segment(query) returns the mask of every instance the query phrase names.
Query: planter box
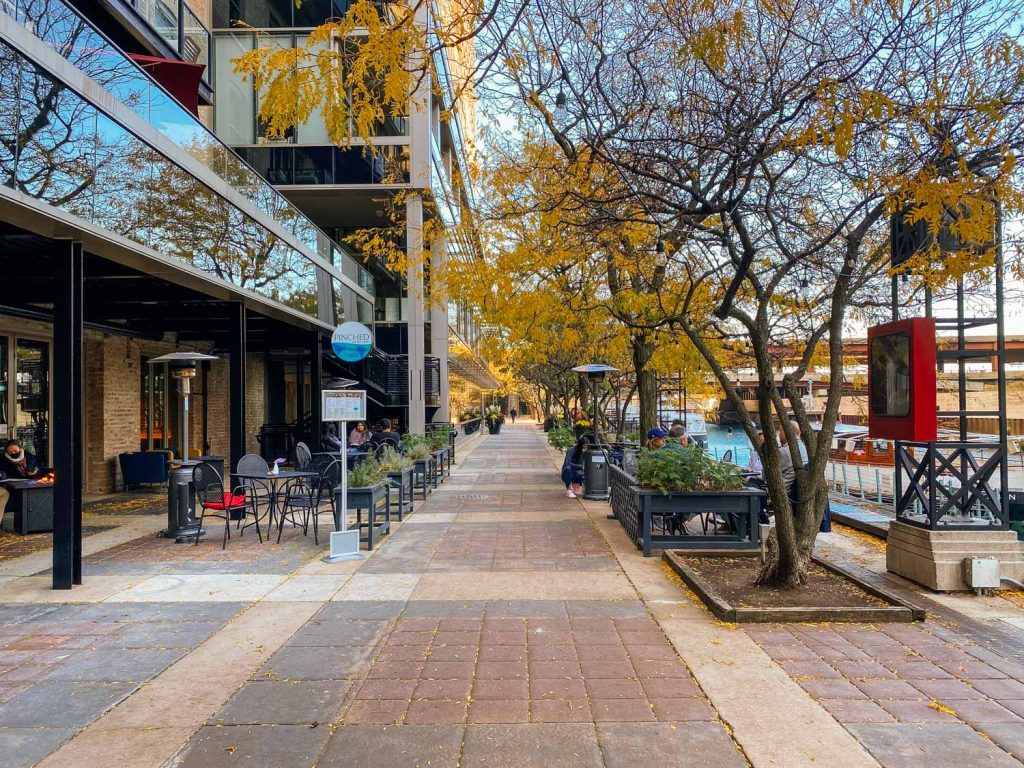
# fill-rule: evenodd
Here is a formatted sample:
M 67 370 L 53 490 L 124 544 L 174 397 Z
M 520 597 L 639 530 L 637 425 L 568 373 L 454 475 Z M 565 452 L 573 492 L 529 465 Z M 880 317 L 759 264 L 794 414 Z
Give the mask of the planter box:
M 656 490 L 632 485 L 629 489 L 636 499 L 638 518 L 636 543 L 646 556 L 651 556 L 655 548 L 668 548 L 757 549 L 759 545 L 758 536 L 758 516 L 765 493 L 759 489 L 749 488 L 733 491 L 711 491 L 680 493 L 668 496 Z M 704 525 L 707 533 L 699 535 L 666 531 L 670 521 L 684 522 L 702 514 L 707 514 Z M 725 520 L 725 533 L 716 521 L 719 516 Z
M 414 477 L 414 490 L 421 492 L 421 498 L 425 500 L 435 486 L 433 476 L 433 458 L 426 459 L 414 459 L 414 465 L 413 469 Z
M 496 424 L 494 425 L 488 425 L 489 434 L 494 435 L 500 434 L 502 424 Z
M 463 431 L 466 436 L 473 434 L 479 430 L 481 426 L 482 419 L 478 417 L 478 418 L 468 420 L 462 423 L 462 427 Z
M 414 478 L 414 467 L 410 466 L 406 469 L 388 473 L 388 477 L 391 484 L 396 491 L 397 501 L 393 506 L 397 512 L 399 521 L 403 520 L 404 514 L 413 512 Z
M 356 510 L 357 518 L 357 526 L 361 532 L 360 541 L 367 544 L 369 550 L 373 549 L 374 540 L 387 533 L 390 528 L 389 483 L 385 481 L 372 486 L 347 488 L 347 510 Z M 341 490 L 339 486 L 335 491 L 335 515 L 340 514 L 341 505 L 340 500 Z M 339 521 L 336 519 L 336 528 L 340 529 Z M 364 509 L 366 514 L 364 519 Z
M 433 452 L 433 456 L 435 477 L 435 486 L 439 486 L 450 474 L 451 462 L 451 455 L 448 448 L 444 448 L 437 451 Z

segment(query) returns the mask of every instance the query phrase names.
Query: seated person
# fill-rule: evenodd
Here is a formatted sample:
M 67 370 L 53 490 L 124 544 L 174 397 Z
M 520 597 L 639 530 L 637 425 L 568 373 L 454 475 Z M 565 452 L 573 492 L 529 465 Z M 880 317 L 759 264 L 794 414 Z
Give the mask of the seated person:
M 583 458 L 588 442 L 587 437 L 580 437 L 575 444 L 567 449 L 561 472 L 561 478 L 566 488 L 565 497 L 574 498 L 582 492 L 583 474 Z
M 763 465 L 759 454 L 752 444 L 748 462 L 745 468 L 745 472 L 751 475 L 761 476 L 763 473 Z M 763 433 L 760 426 L 753 426 L 758 436 L 763 439 Z
M 651 450 L 660 450 L 665 446 L 667 434 L 663 429 L 656 427 L 648 431 L 647 436 L 647 447 Z
M 369 439 L 364 443 L 378 449 L 385 445 L 390 445 L 396 449 L 401 447 L 401 437 L 397 432 L 393 432 L 390 419 L 385 418 L 380 421 L 378 428 Z
M 693 440 L 687 435 L 685 427 L 682 423 L 675 423 L 670 429 L 668 435 L 668 445 L 689 445 L 693 444 Z
M 371 439 L 371 435 L 364 422 L 358 421 L 348 435 L 348 448 L 360 448 Z
M 323 423 L 322 438 L 322 444 L 325 451 L 334 452 L 343 450 L 343 444 L 337 433 L 337 428 L 335 424 L 330 422 Z
M 11 438 L 5 445 L 4 453 L 0 461 L 0 470 L 10 479 L 23 479 L 32 478 L 40 473 L 35 455 L 24 450 L 19 441 Z

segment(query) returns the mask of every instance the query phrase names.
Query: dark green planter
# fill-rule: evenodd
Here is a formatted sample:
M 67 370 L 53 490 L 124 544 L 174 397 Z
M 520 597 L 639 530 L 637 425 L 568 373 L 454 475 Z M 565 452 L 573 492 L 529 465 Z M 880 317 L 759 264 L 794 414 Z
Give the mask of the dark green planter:
M 357 510 L 357 525 L 361 532 L 360 541 L 367 544 L 367 549 L 372 550 L 375 540 L 390 530 L 390 509 L 388 501 L 389 482 L 384 481 L 372 486 L 347 488 L 347 510 Z M 341 505 L 340 500 L 341 490 L 340 485 L 335 491 L 335 504 L 336 514 L 340 514 Z
M 404 514 L 413 512 L 414 478 L 414 467 L 410 466 L 406 469 L 388 473 L 388 477 L 398 501 L 389 501 L 398 514 L 398 519 L 402 522 Z
M 759 489 L 748 488 L 732 491 L 709 491 L 678 493 L 668 496 L 657 490 L 635 486 L 629 488 L 634 495 L 638 519 L 634 523 L 636 544 L 649 557 L 655 548 L 730 549 L 755 549 L 759 547 L 758 534 L 758 515 L 765 492 Z M 725 533 L 710 526 L 708 532 L 703 535 L 654 533 L 654 518 L 675 518 L 684 520 L 706 513 L 713 519 L 721 516 L 727 524 Z M 616 516 L 629 531 L 630 527 L 616 508 Z

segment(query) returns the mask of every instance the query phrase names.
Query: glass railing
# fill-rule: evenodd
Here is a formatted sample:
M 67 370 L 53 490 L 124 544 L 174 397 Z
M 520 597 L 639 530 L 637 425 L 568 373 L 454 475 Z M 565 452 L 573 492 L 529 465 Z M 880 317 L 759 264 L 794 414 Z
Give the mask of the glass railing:
M 327 238 L 311 221 L 216 137 L 211 131 L 156 83 L 137 65 L 75 10 L 62 0 L 12 0 L 15 19 L 78 68 L 190 155 L 227 182 L 261 211 L 275 220 L 315 254 L 318 235 Z M 351 255 L 339 247 L 356 274 L 367 271 Z M 11 0 L 6 0 L 4 7 L 11 11 Z M 325 254 L 322 263 L 328 263 Z
M 178 33 L 181 14 L 181 3 L 177 0 L 171 0 L 167 2 L 163 0 L 133 0 L 132 5 L 143 19 L 177 50 L 180 50 Z
M 306 255 L 127 129 L 4 42 L 0 40 L 0 138 L 0 182 L 25 195 L 116 235 L 188 264 L 214 278 L 252 292 L 318 320 L 317 266 Z
M 199 18 L 187 5 L 183 5 L 184 17 L 182 30 L 183 34 L 180 44 L 180 53 L 185 59 L 204 66 L 204 78 L 209 83 L 209 59 L 211 44 L 211 34 Z
M 131 0 L 132 7 L 179 55 L 184 60 L 208 66 L 211 34 L 199 18 L 183 0 Z M 209 73 L 204 70 L 203 79 L 209 83 Z

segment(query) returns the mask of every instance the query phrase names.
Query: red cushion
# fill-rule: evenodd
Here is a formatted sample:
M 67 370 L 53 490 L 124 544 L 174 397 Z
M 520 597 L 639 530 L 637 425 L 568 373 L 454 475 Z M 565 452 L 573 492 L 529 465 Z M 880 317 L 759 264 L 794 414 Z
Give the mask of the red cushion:
M 210 509 L 222 510 L 243 507 L 247 504 L 245 495 L 237 495 L 225 492 L 221 501 L 204 502 L 203 506 Z

